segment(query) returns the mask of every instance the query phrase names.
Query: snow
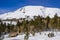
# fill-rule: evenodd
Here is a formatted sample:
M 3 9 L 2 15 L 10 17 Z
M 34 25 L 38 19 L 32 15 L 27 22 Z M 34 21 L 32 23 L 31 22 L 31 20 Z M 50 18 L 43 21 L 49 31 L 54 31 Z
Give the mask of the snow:
M 24 18 L 27 16 L 30 16 L 30 18 L 33 18 L 33 16 L 38 16 L 39 15 L 44 17 L 49 16 L 50 18 L 55 17 L 53 16 L 57 13 L 59 17 L 60 15 L 60 8 L 53 8 L 41 6 L 23 6 L 25 7 L 20 8 L 17 10 L 13 12 L 3 13 L 5 14 L 0 15 L 0 18 L 3 19 L 8 19 L 17 18 L 15 19 Z
M 7 24 L 5 25 L 11 24 L 16 25 L 18 23 L 15 21 L 10 22 L 12 21 L 2 21 L 4 25 L 5 22 Z
M 56 35 L 53 37 L 49 38 L 47 34 L 51 32 L 49 31 L 45 32 L 41 32 L 41 35 L 39 32 L 34 34 L 36 35 L 34 37 L 31 33 L 29 36 L 28 40 L 60 40 L 60 32 L 55 33 L 57 32 L 52 32 Z M 23 35 L 19 35 L 16 37 L 4 38 L 4 40 L 24 40 L 24 38 L 25 34 L 21 34 Z
M 58 8 L 52 8 L 41 6 L 23 6 L 25 7 L 20 8 L 17 10 L 13 12 L 3 13 L 5 14 L 0 15 L 0 19 L 11 19 L 16 18 L 17 19 L 22 18 L 26 18 L 26 16 L 30 16 L 30 18 L 33 18 L 33 16 L 38 16 L 39 15 L 44 17 L 49 16 L 50 18 L 55 17 L 53 16 L 57 13 L 59 17 L 60 15 L 60 9 Z M 47 34 L 51 32 L 49 31 L 45 32 L 41 32 L 41 34 L 39 33 L 35 33 L 35 35 L 34 37 L 31 33 L 29 36 L 28 40 L 60 40 L 60 32 L 55 33 L 57 32 L 52 32 L 56 35 L 53 37 L 49 38 Z M 13 37 L 8 37 L 8 33 L 7 35 L 4 35 L 4 39 L 2 40 L 24 40 L 24 38 L 25 34 L 20 35 L 22 34 L 17 35 L 19 36 Z M 13 25 L 15 23 L 16 26 L 16 22 L 12 22 Z M 7 22 L 5 23 L 9 23 L 11 22 Z M 5 21 L 4 20 L 4 22 L 5 22 Z
M 21 35 L 16 36 L 18 37 L 9 37 L 7 36 L 3 39 L 6 40 L 24 40 L 24 38 L 25 34 Z

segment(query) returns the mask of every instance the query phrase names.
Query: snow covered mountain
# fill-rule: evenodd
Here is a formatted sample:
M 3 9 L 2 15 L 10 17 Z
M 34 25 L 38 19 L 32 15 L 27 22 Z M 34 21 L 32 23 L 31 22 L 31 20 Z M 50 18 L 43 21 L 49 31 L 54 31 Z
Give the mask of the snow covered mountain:
M 30 18 L 33 18 L 33 16 L 38 16 L 39 15 L 44 17 L 48 16 L 52 18 L 52 16 L 53 18 L 56 13 L 57 13 L 59 17 L 60 15 L 60 9 L 58 8 L 52 8 L 41 6 L 25 6 L 21 8 L 20 8 L 17 10 L 13 12 L 3 13 L 5 14 L 0 15 L 0 19 L 8 19 L 17 18 L 15 19 L 21 18 L 25 18 L 26 16 L 30 16 Z

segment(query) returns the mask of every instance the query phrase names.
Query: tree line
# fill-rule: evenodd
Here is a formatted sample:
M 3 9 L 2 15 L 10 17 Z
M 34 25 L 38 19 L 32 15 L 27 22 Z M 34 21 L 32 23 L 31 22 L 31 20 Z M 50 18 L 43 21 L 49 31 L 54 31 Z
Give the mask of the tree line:
M 55 16 L 52 18 L 51 18 L 48 16 L 45 18 L 42 17 L 38 15 L 39 16 L 34 16 L 34 19 L 29 20 L 31 21 L 23 19 L 23 21 L 21 22 L 19 21 L 18 20 L 16 25 L 11 24 L 7 24 L 7 26 L 5 22 L 3 25 L 2 20 L 0 20 L 0 34 L 3 32 L 9 33 L 14 31 L 18 31 L 19 33 L 23 33 L 22 32 L 27 34 L 32 33 L 34 35 L 35 32 L 39 32 L 43 31 L 54 30 L 55 29 L 60 30 L 60 17 L 56 16 L 58 15 L 56 13 Z M 29 17 L 30 16 L 25 17 L 28 19 Z

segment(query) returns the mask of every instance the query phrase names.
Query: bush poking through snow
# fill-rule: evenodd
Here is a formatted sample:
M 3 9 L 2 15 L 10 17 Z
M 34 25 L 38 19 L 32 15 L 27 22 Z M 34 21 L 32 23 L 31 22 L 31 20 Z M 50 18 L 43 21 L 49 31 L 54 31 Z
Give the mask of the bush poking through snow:
M 54 33 L 50 33 L 49 32 L 48 37 L 54 37 Z
M 28 40 L 28 36 L 26 36 L 25 35 L 24 40 Z
M 29 36 L 29 32 L 26 32 L 26 36 L 25 34 L 24 40 L 28 40 Z
M 32 32 L 32 35 L 35 36 L 35 32 Z

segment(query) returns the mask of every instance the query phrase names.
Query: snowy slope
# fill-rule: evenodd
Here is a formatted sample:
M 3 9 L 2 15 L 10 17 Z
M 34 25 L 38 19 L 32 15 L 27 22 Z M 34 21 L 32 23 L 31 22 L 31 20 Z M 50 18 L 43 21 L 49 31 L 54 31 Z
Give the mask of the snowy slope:
M 35 33 L 35 35 L 34 37 L 31 33 L 29 36 L 28 40 L 60 40 L 60 32 L 56 32 L 58 33 L 54 32 L 54 35 L 56 36 L 49 38 L 47 34 L 50 33 L 49 31 L 47 32 L 41 32 L 41 34 L 39 33 Z M 5 37 L 4 40 L 24 40 L 24 38 L 25 34 L 21 34 L 23 35 L 18 35 L 17 37 L 13 37 L 9 38 L 10 37 Z
M 1 20 L 2 19 L 6 19 L 9 18 L 7 19 L 18 18 L 16 19 L 21 18 L 25 18 L 26 16 L 30 16 L 31 19 L 33 16 L 38 16 L 39 15 L 45 17 L 49 15 L 49 17 L 52 17 L 50 18 L 55 17 L 53 16 L 57 13 L 59 17 L 60 15 L 60 9 L 58 8 L 52 8 L 41 6 L 25 6 L 21 8 L 20 8 L 17 10 L 13 12 L 3 13 L 5 14 L 0 15 Z

